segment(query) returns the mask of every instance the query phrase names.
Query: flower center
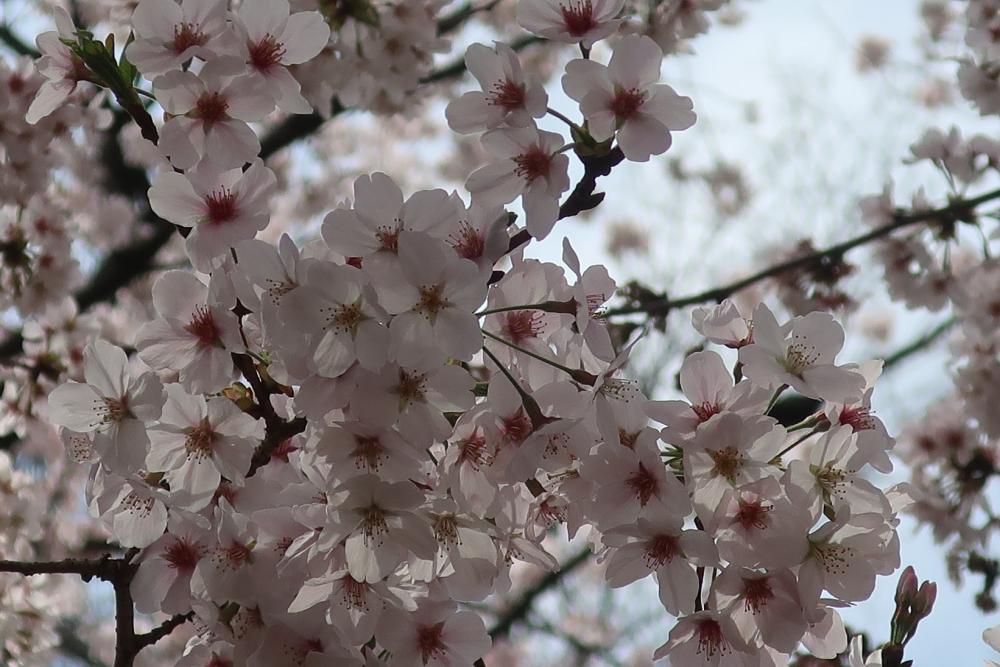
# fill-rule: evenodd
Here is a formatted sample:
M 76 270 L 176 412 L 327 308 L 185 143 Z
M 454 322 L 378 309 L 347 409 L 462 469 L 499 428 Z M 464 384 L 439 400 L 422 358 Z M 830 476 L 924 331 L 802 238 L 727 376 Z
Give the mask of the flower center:
M 381 226 L 377 228 L 375 236 L 380 245 L 380 250 L 387 251 L 394 254 L 398 252 L 398 237 L 401 230 L 401 221 L 397 220 L 395 227 Z
M 192 572 L 200 559 L 204 556 L 205 550 L 200 543 L 177 537 L 171 545 L 165 550 L 163 558 L 171 569 L 175 569 L 184 572 Z
M 225 556 L 232 568 L 236 568 L 248 563 L 252 562 L 252 550 L 246 545 L 235 541 L 229 548 L 225 550 Z
M 457 235 L 452 235 L 449 239 L 450 244 L 455 250 L 458 255 L 466 259 L 474 260 L 479 259 L 483 255 L 485 248 L 485 240 L 481 234 L 467 221 L 463 221 L 460 225 Z
M 720 450 L 710 451 L 709 454 L 714 463 L 712 471 L 713 475 L 724 477 L 732 483 L 735 483 L 736 477 L 742 466 L 742 458 L 738 451 L 732 447 L 727 447 Z
M 417 634 L 417 643 L 421 656 L 422 660 L 425 665 L 433 658 L 440 658 L 444 657 L 446 650 L 443 640 L 443 631 L 444 621 L 431 626 L 419 626 Z
M 678 545 L 675 537 L 668 535 L 659 535 L 647 542 L 646 547 L 645 558 L 648 568 L 655 570 L 672 561 L 673 557 L 679 553 Z
M 221 338 L 220 332 L 215 322 L 211 311 L 207 305 L 198 305 L 195 310 L 190 322 L 183 328 L 197 339 L 197 344 L 199 348 L 204 348 L 212 346 L 217 346 L 222 347 L 220 338 Z
M 553 156 L 536 144 L 532 146 L 525 152 L 513 158 L 516 165 L 515 174 L 523 179 L 529 184 L 538 178 L 546 176 L 550 169 Z
M 373 505 L 364 510 L 361 526 L 366 543 L 372 541 L 374 542 L 376 546 L 381 545 L 384 535 L 388 532 L 387 513 L 384 509 L 376 505 Z
M 560 3 L 560 10 L 563 20 L 564 26 L 571 36 L 579 38 L 597 26 L 597 22 L 594 17 L 593 7 L 591 0 L 575 1 L 577 2 L 569 1 Z
M 482 465 L 489 465 L 492 461 L 492 457 L 487 448 L 485 436 L 477 428 L 474 432 L 457 443 L 459 450 L 458 460 L 459 464 L 468 463 L 478 470 Z
M 286 54 L 286 50 L 283 44 L 279 43 L 272 35 L 266 34 L 260 41 L 255 44 L 248 44 L 250 64 L 257 70 L 265 71 L 269 69 L 280 62 L 281 58 Z
M 174 26 L 174 37 L 169 46 L 174 53 L 179 55 L 191 47 L 204 45 L 207 41 L 207 36 L 201 32 L 198 25 L 189 22 L 187 23 L 181 23 Z
M 844 407 L 839 417 L 839 423 L 842 425 L 851 425 L 854 432 L 874 429 L 875 425 L 875 419 L 870 413 L 870 408 L 860 406 L 852 408 Z
M 518 408 L 517 412 L 510 416 L 502 418 L 501 430 L 504 434 L 504 438 L 507 442 L 518 445 L 522 443 L 534 430 L 532 422 L 522 406 Z
M 188 429 L 185 441 L 185 448 L 188 453 L 189 457 L 208 457 L 211 453 L 216 436 L 207 418 L 203 418 L 201 422 L 198 426 Z
M 692 405 L 692 409 L 700 423 L 704 423 L 713 416 L 721 411 L 720 405 L 704 402 L 696 405 Z
M 778 360 L 779 364 L 789 373 L 796 376 L 801 376 L 801 373 L 815 364 L 819 356 L 814 346 L 807 346 L 802 343 L 793 343 L 788 349 L 784 358 Z
M 378 437 L 371 437 L 356 435 L 355 438 L 356 447 L 353 453 L 356 467 L 360 469 L 367 469 L 375 473 L 379 470 L 381 463 L 385 458 L 385 450 Z
M 735 522 L 739 523 L 743 529 L 748 531 L 754 528 L 760 530 L 764 530 L 768 528 L 767 514 L 773 507 L 769 505 L 765 506 L 762 500 L 759 499 L 751 501 L 741 499 L 738 501 L 739 507 L 735 518 Z
M 321 309 L 328 313 L 327 318 L 327 325 L 331 327 L 335 333 L 346 333 L 352 336 L 356 335 L 358 327 L 363 321 L 367 319 L 362 310 L 361 301 L 359 300 L 351 304 L 344 304 L 336 307 Z
M 509 79 L 505 79 L 494 83 L 486 97 L 488 104 L 501 107 L 508 111 L 516 110 L 523 107 L 526 99 L 526 88 L 524 84 L 518 84 Z
M 513 342 L 517 344 L 528 338 L 536 338 L 541 334 L 543 327 L 542 319 L 543 315 L 541 311 L 527 310 L 509 312 L 505 314 L 502 332 Z
M 236 203 L 237 198 L 236 193 L 225 187 L 221 187 L 206 197 L 205 204 L 207 209 L 206 213 L 207 223 L 216 225 L 231 221 L 236 219 L 238 213 Z
M 348 574 L 339 580 L 340 591 L 341 591 L 343 604 L 349 608 L 359 610 L 368 608 L 367 601 L 367 597 L 368 587 L 366 583 L 355 580 L 351 575 Z
M 401 409 L 415 402 L 422 402 L 424 399 L 424 386 L 427 375 L 415 372 L 411 373 L 401 369 L 399 371 L 399 381 L 395 389 L 395 393 L 399 396 Z
M 435 537 L 440 546 L 457 546 L 460 542 L 457 521 L 453 515 L 442 515 L 435 518 L 433 526 Z
M 728 644 L 725 640 L 721 627 L 717 621 L 710 619 L 705 619 L 698 622 L 697 627 L 698 644 L 697 653 L 702 654 L 709 658 L 713 657 L 717 654 L 730 653 Z
M 420 287 L 420 299 L 416 307 L 417 311 L 423 313 L 427 320 L 433 321 L 439 312 L 449 305 L 448 300 L 443 297 L 444 284 L 436 284 L 434 285 L 425 285 Z
M 755 614 L 759 613 L 761 610 L 774 595 L 769 583 L 769 576 L 756 579 L 748 579 L 744 580 L 744 604 L 745 610 Z
M 101 421 L 106 424 L 121 422 L 125 417 L 130 416 L 127 403 L 127 397 L 123 397 L 118 399 L 103 397 L 103 411 L 100 406 L 97 413 L 102 414 Z
M 631 475 L 626 481 L 626 485 L 633 491 L 639 500 L 641 505 L 645 506 L 648 502 L 657 492 L 659 488 L 659 482 L 656 476 L 641 462 L 638 465 L 638 470 Z
M 813 557 L 826 573 L 835 576 L 841 576 L 847 573 L 851 561 L 855 558 L 856 554 L 854 549 L 840 545 L 827 543 L 825 544 L 816 544 L 812 545 L 812 553 Z
M 630 89 L 616 88 L 614 96 L 609 105 L 610 110 L 614 113 L 617 121 L 621 122 L 627 120 L 636 114 L 645 101 L 646 97 L 645 93 L 634 88 Z
M 194 111 L 191 115 L 202 120 L 205 125 L 210 126 L 226 118 L 227 116 L 228 103 L 225 97 L 219 92 L 206 92 L 197 100 Z

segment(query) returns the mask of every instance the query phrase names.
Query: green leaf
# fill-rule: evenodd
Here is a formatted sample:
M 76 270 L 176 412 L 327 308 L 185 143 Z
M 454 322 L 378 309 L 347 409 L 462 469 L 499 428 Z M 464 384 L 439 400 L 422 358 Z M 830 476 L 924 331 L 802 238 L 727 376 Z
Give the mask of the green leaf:
M 134 33 L 130 32 L 129 36 L 123 49 L 119 61 L 119 69 L 124 79 L 133 85 L 138 81 L 139 73 L 137 69 L 126 56 L 126 48 L 135 40 Z

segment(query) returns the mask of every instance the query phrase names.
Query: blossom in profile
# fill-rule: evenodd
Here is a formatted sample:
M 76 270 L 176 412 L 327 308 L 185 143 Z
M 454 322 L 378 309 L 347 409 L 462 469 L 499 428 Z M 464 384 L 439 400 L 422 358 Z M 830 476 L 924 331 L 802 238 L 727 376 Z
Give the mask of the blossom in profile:
M 41 56 L 36 63 L 37 70 L 45 79 L 28 109 L 24 120 L 33 125 L 56 110 L 61 105 L 74 93 L 79 82 L 89 80 L 92 76 L 83 61 L 72 52 L 61 40 L 66 39 L 75 41 L 75 27 L 65 9 L 58 7 L 54 10 L 57 30 L 41 33 L 35 41 Z

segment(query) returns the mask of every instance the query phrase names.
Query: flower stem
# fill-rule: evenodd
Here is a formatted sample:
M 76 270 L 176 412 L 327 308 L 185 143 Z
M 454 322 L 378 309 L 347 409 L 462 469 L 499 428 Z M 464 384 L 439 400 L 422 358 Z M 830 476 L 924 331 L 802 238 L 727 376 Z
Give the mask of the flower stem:
M 527 355 L 537 360 L 550 365 L 566 373 L 571 376 L 576 376 L 577 372 L 553 360 L 549 359 L 530 350 L 523 348 L 500 337 L 486 330 L 482 330 L 483 335 L 507 346 L 517 351 Z
M 547 301 L 542 303 L 502 307 L 484 310 L 476 313 L 476 317 L 483 317 L 488 315 L 501 313 L 505 312 L 527 310 L 539 310 L 547 312 L 573 314 L 575 313 L 575 301 L 571 299 L 565 302 L 559 301 Z

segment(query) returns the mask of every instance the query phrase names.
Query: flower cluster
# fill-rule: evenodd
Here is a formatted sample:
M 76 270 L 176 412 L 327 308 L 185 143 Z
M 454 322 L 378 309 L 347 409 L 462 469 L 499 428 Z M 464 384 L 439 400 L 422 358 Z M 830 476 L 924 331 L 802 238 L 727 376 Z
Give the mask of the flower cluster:
M 571 158 L 579 157 L 592 184 L 594 163 L 645 162 L 671 148 L 674 134 L 695 124 L 693 102 L 659 81 L 663 55 L 705 28 L 704 12 L 723 7 L 723 0 L 657 4 L 651 30 L 635 30 L 621 0 L 520 0 L 516 20 L 537 37 L 577 45 L 581 56 L 567 62 L 560 84 L 579 109 L 578 122 L 552 108 L 510 44 L 471 45 L 463 62 L 479 86 L 450 102 L 444 114 L 455 133 L 477 135 L 489 161 L 467 176 L 464 193 L 437 188 L 408 191 L 383 171 L 356 177 L 350 198 L 326 213 L 315 242 L 265 241 L 280 177 L 262 158 L 257 126 L 277 112 L 328 114 L 333 91 L 342 104 L 397 109 L 427 73 L 441 44 L 438 0 L 404 3 L 314 3 L 141 0 L 130 19 L 135 38 L 123 51 L 165 113 L 146 149 L 156 170 L 145 193 L 152 216 L 179 229 L 192 270 L 162 270 L 151 285 L 150 314 L 127 341 L 77 320 L 74 304 L 57 300 L 76 280 L 66 232 L 38 198 L 4 210 L 1 306 L 38 314 L 23 330 L 33 381 L 68 378 L 50 391 L 18 393 L 14 381 L 3 386 L 11 429 L 26 433 L 32 411 L 54 423 L 70 458 L 88 468 L 86 506 L 136 567 L 128 589 L 139 613 L 193 616 L 197 632 L 184 649 L 179 665 L 462 665 L 475 663 L 491 650 L 490 632 L 474 605 L 514 587 L 516 562 L 553 570 L 560 565 L 549 538 L 558 528 L 586 540 L 615 589 L 652 576 L 664 610 L 677 618 L 653 656 L 685 666 L 785 665 L 802 646 L 819 659 L 832 659 L 849 647 L 838 609 L 870 598 L 877 579 L 899 568 L 898 513 L 915 506 L 908 485 L 877 487 L 872 474 L 890 472 L 893 440 L 870 406 L 881 362 L 838 363 L 846 333 L 832 315 L 807 308 L 826 301 L 812 294 L 783 322 L 764 304 L 742 314 L 732 300 L 693 311 L 692 323 L 706 344 L 682 360 L 679 400 L 649 400 L 625 371 L 644 334 L 620 337 L 604 315 L 619 286 L 603 266 L 585 266 L 566 239 L 561 264 L 526 258 L 522 245 L 552 235 L 558 220 L 596 205 L 593 185 L 569 195 Z M 29 124 L 54 122 L 78 96 L 100 82 L 65 42 L 79 36 L 62 14 L 56 32 L 43 34 L 32 102 L 11 104 Z M 929 134 L 912 151 L 968 185 L 996 163 L 993 141 Z M 952 292 L 973 349 L 996 343 L 995 266 L 977 267 L 980 288 Z M 999 377 L 994 345 L 959 373 L 971 412 L 991 438 L 1000 433 L 982 387 Z M 820 406 L 797 423 L 781 423 L 774 408 L 787 390 Z M 888 194 L 864 205 L 874 227 L 899 220 Z M 905 586 L 910 629 L 931 604 Z M 568 136 L 538 128 L 548 114 L 569 126 Z M 913 275 L 925 265 L 910 260 L 886 266 Z M 851 664 L 866 664 L 856 639 Z M 44 587 L 23 596 L 43 605 Z M 520 199 L 523 221 L 505 207 Z

